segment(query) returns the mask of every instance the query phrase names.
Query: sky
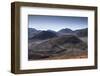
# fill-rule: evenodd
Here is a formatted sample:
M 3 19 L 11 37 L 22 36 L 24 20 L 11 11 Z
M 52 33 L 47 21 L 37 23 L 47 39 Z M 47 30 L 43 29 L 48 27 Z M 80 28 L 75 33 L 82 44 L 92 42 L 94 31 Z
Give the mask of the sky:
M 86 28 L 88 27 L 88 17 L 76 17 L 72 16 L 74 17 L 68 16 L 52 16 L 38 15 L 29 15 L 28 18 L 28 28 L 34 28 L 38 30 L 49 30 L 58 31 L 62 29 L 68 28 L 72 30 L 74 30 Z

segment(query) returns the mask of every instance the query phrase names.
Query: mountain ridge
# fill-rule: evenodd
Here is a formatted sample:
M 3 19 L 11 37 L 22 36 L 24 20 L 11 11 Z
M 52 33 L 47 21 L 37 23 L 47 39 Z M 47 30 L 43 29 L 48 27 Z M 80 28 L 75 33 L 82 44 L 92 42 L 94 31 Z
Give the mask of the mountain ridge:
M 28 28 L 28 37 L 29 39 L 36 38 L 38 39 L 40 38 L 40 39 L 43 38 L 43 39 L 52 38 L 52 37 L 62 36 L 62 35 L 75 35 L 80 37 L 84 37 L 88 35 L 88 28 L 78 29 L 77 30 L 72 30 L 68 28 L 62 29 L 56 32 L 56 31 L 53 31 L 53 30 L 37 30 L 33 28 Z M 44 37 L 44 38 L 43 37 Z M 45 38 L 46 37 L 46 38 Z

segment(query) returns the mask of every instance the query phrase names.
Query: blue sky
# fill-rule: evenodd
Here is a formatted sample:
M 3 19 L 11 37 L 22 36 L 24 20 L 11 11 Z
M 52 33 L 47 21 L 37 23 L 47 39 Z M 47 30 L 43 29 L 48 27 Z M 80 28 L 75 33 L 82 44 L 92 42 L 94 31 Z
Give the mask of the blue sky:
M 29 15 L 28 18 L 28 28 L 34 28 L 38 30 L 49 30 L 58 31 L 62 29 L 67 28 L 74 30 L 86 28 L 88 27 L 88 18 L 86 17 L 76 17 L 72 16 L 74 17 L 68 16 L 52 16 L 38 15 Z

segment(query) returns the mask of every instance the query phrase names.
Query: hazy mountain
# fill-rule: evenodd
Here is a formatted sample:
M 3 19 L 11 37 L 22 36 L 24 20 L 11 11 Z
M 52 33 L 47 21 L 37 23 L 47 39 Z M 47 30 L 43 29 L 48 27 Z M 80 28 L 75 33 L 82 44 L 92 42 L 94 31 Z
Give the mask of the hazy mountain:
M 30 39 L 38 33 L 40 32 L 40 31 L 33 28 L 28 28 L 28 38 Z
M 86 37 L 88 34 L 88 28 L 83 29 L 75 30 L 74 31 L 68 28 L 62 29 L 57 32 L 56 32 L 52 30 L 43 31 L 34 29 L 35 28 L 28 28 L 28 37 L 29 39 L 33 38 L 37 39 L 35 38 L 42 40 L 40 39 L 45 39 L 52 38 L 57 36 L 68 35 L 75 35 L 81 37 Z
M 41 31 L 41 32 L 37 34 L 33 37 L 31 38 L 33 39 L 37 39 L 41 40 L 48 39 L 50 38 L 57 37 L 57 36 L 56 32 L 50 31 Z
M 73 30 L 66 28 L 64 29 L 63 29 L 59 31 L 58 30 L 59 34 L 64 35 L 75 35 L 80 37 L 84 37 L 88 36 L 88 28 L 87 28 L 76 30 L 73 31 Z
M 34 28 L 28 28 L 28 32 L 31 33 L 29 32 L 34 32 L 38 31 Z
M 73 33 L 73 31 L 71 29 L 67 28 L 63 29 L 62 29 L 59 31 L 57 32 L 64 34 Z
M 74 34 L 73 30 L 72 30 L 68 28 L 64 28 L 66 29 L 62 29 L 58 31 L 59 35 L 58 33 L 59 36 L 68 35 L 73 35 Z
M 88 35 L 88 28 L 84 28 L 86 29 L 80 29 L 75 31 L 76 35 L 80 37 L 87 37 Z

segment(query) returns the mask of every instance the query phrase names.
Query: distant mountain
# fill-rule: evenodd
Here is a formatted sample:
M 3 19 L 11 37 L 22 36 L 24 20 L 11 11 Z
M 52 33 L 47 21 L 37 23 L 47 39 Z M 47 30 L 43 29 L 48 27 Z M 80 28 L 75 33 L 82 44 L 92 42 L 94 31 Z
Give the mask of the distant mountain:
M 29 39 L 33 37 L 35 35 L 41 31 L 39 31 L 33 28 L 28 28 L 28 37 Z
M 37 39 L 42 40 L 51 38 L 56 37 L 57 37 L 57 34 L 55 32 L 51 31 L 41 31 L 41 32 L 37 34 L 33 37 L 31 38 L 33 39 Z
M 59 34 L 64 35 L 75 35 L 80 37 L 84 37 L 88 36 L 88 28 L 87 28 L 76 30 L 73 31 L 73 30 L 66 28 L 64 29 L 63 29 L 59 31 L 58 30 Z
M 57 35 L 58 36 L 60 36 L 60 33 L 52 30 L 46 30 L 49 31 Z
M 66 29 L 62 29 L 58 31 L 59 35 L 58 33 L 59 36 L 68 35 L 73 35 L 74 34 L 73 30 L 72 30 L 68 28 L 64 28 Z
M 63 29 L 62 29 L 59 31 L 57 32 L 64 34 L 73 33 L 73 31 L 71 29 L 67 28 Z
M 88 34 L 88 28 L 76 30 L 74 31 L 68 28 L 62 29 L 60 31 L 56 32 L 52 30 L 43 31 L 41 30 L 37 30 L 33 28 L 28 28 L 28 38 L 31 39 L 38 39 L 42 40 L 51 38 L 59 36 L 68 35 L 75 35 L 81 37 L 86 37 Z
M 88 36 L 88 28 L 83 29 L 75 30 L 76 35 L 80 37 L 84 37 Z

